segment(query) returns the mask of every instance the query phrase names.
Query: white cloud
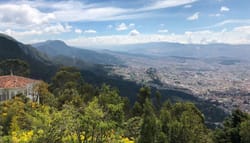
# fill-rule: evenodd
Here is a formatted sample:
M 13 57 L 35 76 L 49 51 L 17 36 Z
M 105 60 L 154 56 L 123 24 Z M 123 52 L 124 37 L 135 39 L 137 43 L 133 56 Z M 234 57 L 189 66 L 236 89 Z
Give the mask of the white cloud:
M 96 30 L 90 29 L 89 30 L 85 30 L 84 33 L 91 34 L 96 34 L 98 32 Z
M 166 29 L 162 29 L 158 30 L 158 33 L 168 33 L 168 30 Z
M 246 33 L 250 35 L 250 26 L 239 26 L 241 27 L 237 27 L 233 29 L 235 32 Z
M 187 16 L 187 20 L 195 20 L 199 19 L 199 17 L 200 13 L 198 12 L 197 12 L 192 15 L 188 17 Z
M 86 46 L 111 45 L 115 45 L 134 44 L 142 43 L 157 42 L 176 42 L 186 44 L 191 44 L 189 43 L 198 44 L 220 43 L 235 44 L 250 44 L 250 24 L 249 26 L 245 26 L 237 27 L 230 31 L 229 30 L 215 31 L 207 30 L 192 32 L 193 31 L 188 31 L 182 34 L 178 34 L 170 33 L 162 35 L 160 34 L 154 34 L 146 35 L 140 34 L 136 36 L 124 35 L 99 36 L 95 37 L 81 37 L 73 39 L 67 40 L 66 41 L 68 44 L 80 47 L 83 45 Z
M 209 29 L 219 27 L 221 27 L 228 24 L 250 24 L 250 19 L 227 19 L 229 20 L 225 20 L 221 22 L 217 23 L 213 25 L 203 27 L 199 28 L 196 29 Z
M 0 30 L 0 33 L 4 33 L 11 36 L 16 39 L 22 42 L 29 42 L 27 43 L 34 42 L 48 40 L 43 38 L 50 38 L 49 39 L 58 36 L 59 36 L 63 33 L 71 32 L 73 27 L 67 24 L 63 24 L 57 23 L 59 24 L 54 24 L 38 26 L 31 30 L 18 30 L 9 28 L 5 30 Z M 40 38 L 42 38 L 44 39 L 40 40 L 36 40 Z
M 15 3 L 6 2 L 2 2 L 0 6 L 0 11 L 1 17 L 5 20 L 9 22 L 20 23 L 25 22 L 35 24 L 39 24 L 49 22 L 52 20 L 55 20 L 55 22 L 65 22 L 88 21 L 103 21 L 108 20 L 127 19 L 131 19 L 141 17 L 142 15 L 147 16 L 151 15 L 146 13 L 149 11 L 156 10 L 164 8 L 175 7 L 183 5 L 187 5 L 195 2 L 199 0 L 159 0 L 151 1 L 151 3 L 145 5 L 135 9 L 133 8 L 123 8 L 116 6 L 108 6 L 102 3 L 94 3 L 88 4 L 82 1 L 77 1 L 73 0 L 67 1 L 57 1 L 59 2 L 41 0 L 31 1 L 21 0 L 23 1 L 15 1 Z M 49 10 L 45 12 L 44 9 Z
M 135 29 L 129 32 L 130 37 L 131 36 L 136 36 L 140 35 L 140 32 Z
M 146 35 L 142 34 L 136 29 L 130 31 L 128 35 L 119 35 L 101 36 L 89 37 L 83 36 L 75 38 L 69 39 L 62 39 L 71 45 L 78 46 L 78 47 L 85 46 L 115 45 L 134 44 L 140 43 L 159 42 L 176 42 L 185 44 L 189 43 L 198 44 L 219 43 L 236 44 L 250 44 L 250 25 L 236 27 L 231 30 L 227 29 L 223 29 L 220 31 L 205 30 L 197 31 L 187 31 L 182 34 L 167 33 L 161 34 L 152 34 Z M 52 37 L 50 32 L 56 32 L 52 30 L 48 31 L 44 29 L 38 29 L 23 31 L 16 31 L 12 29 L 7 29 L 1 32 L 9 35 L 23 42 L 31 42 L 30 39 L 35 42 L 45 40 L 44 38 L 50 36 L 50 39 L 59 39 L 56 37 Z M 95 33 L 95 30 L 86 30 L 85 32 Z M 65 28 L 67 26 L 61 25 Z
M 165 8 L 175 7 L 179 6 L 193 3 L 199 0 L 177 0 L 179 1 L 173 0 L 156 0 L 151 3 L 136 9 L 130 8 L 124 8 L 112 6 L 103 6 L 100 4 L 85 4 L 74 1 L 69 1 L 65 4 L 61 3 L 57 6 L 52 4 L 53 8 L 57 7 L 56 8 L 56 10 L 52 12 L 57 18 L 59 20 L 65 22 L 86 21 L 101 21 L 114 20 L 131 19 L 145 17 L 150 16 L 152 16 L 146 12 L 150 11 Z
M 198 0 L 156 0 L 154 3 L 149 6 L 146 7 L 141 10 L 152 10 L 166 8 L 179 6 L 184 5 L 190 4 L 195 2 Z
M 82 33 L 82 30 L 80 29 L 75 29 L 75 33 L 80 34 Z
M 120 24 L 116 26 L 116 30 L 119 31 L 125 31 L 126 30 L 135 28 L 135 24 L 133 23 L 128 24 L 128 25 L 125 23 L 120 23 Z
M 216 24 L 218 26 L 222 26 L 228 24 L 250 24 L 250 19 L 228 19 L 230 20 L 226 20 Z
M 27 41 L 28 38 L 31 42 L 35 37 L 33 36 L 41 35 L 41 37 L 48 37 L 50 38 L 60 34 L 61 33 L 69 32 L 73 32 L 77 34 L 84 33 L 96 33 L 96 30 L 88 31 L 81 31 L 77 29 L 64 23 L 82 22 L 91 21 L 108 21 L 113 20 L 136 19 L 155 16 L 151 11 L 160 9 L 165 8 L 174 7 L 191 4 L 199 0 L 160 0 L 150 1 L 150 3 L 146 3 L 138 8 L 123 8 L 116 5 L 108 6 L 104 3 L 87 3 L 83 1 L 77 1 L 73 0 L 65 1 L 54 1 L 36 0 L 32 1 L 24 0 L 14 0 L 12 1 L 2 1 L 0 5 L 0 31 L 4 32 L 8 29 L 8 33 L 12 33 L 12 36 L 17 36 L 17 39 L 26 39 L 23 41 Z M 135 24 L 131 23 L 127 25 L 124 23 L 126 25 L 121 25 L 117 27 L 113 26 L 108 28 L 114 28 L 114 27 L 118 30 L 123 31 L 121 30 L 135 29 Z M 19 36 L 23 35 L 24 37 Z
M 59 23 L 58 24 L 49 26 L 44 29 L 45 32 L 47 33 L 58 34 L 67 32 L 71 32 L 71 30 L 72 26 L 65 24 L 67 25 L 63 25 Z
M 199 0 L 150 0 L 151 4 L 146 4 L 136 9 L 128 8 L 123 8 L 115 6 L 108 6 L 101 3 L 97 4 L 87 4 L 81 1 L 73 1 L 75 0 L 57 2 L 40 0 L 36 1 L 30 1 L 22 0 L 14 3 L 6 2 L 1 2 L 0 7 L 0 32 L 9 34 L 15 38 L 22 40 L 23 39 L 33 39 L 40 35 L 44 38 L 50 37 L 50 38 L 61 33 L 70 32 L 80 33 L 80 31 L 65 23 L 84 21 L 94 21 L 117 20 L 137 18 L 144 16 L 145 17 L 150 16 L 151 11 L 159 9 L 179 6 L 181 7 L 186 7 Z M 222 31 L 218 32 L 212 31 L 206 31 L 188 32 L 178 35 L 169 33 L 164 33 L 164 35 L 160 35 L 160 30 L 164 30 L 164 27 L 160 27 L 159 34 L 153 35 L 143 35 L 135 29 L 136 26 L 132 23 L 128 23 L 121 26 L 122 23 L 116 27 L 114 24 L 111 28 L 122 30 L 131 30 L 129 35 L 123 36 L 114 36 L 92 37 L 88 40 L 93 40 L 94 45 L 94 38 L 101 41 L 110 38 L 111 41 L 106 41 L 106 44 L 113 43 L 119 43 L 117 44 L 156 41 L 164 41 L 183 42 L 206 43 L 214 41 L 229 43 L 239 43 L 241 42 L 246 43 L 250 40 L 244 37 L 249 37 L 249 26 L 242 27 L 238 27 L 230 31 Z M 250 19 L 229 19 L 211 26 L 206 27 L 203 29 L 208 29 L 223 26 L 227 24 L 250 24 Z M 220 16 L 223 12 L 230 11 L 229 7 L 221 6 L 221 13 L 214 14 L 213 16 Z M 199 19 L 200 13 L 198 12 L 186 19 L 188 20 L 194 20 Z M 83 33 L 96 33 L 96 30 L 87 30 L 81 32 Z M 138 36 L 129 36 L 133 33 Z M 76 40 L 75 38 L 70 41 Z M 86 40 L 86 36 L 83 40 Z M 203 39 L 199 38 L 203 37 Z
M 120 23 L 122 24 L 117 25 L 116 30 L 119 31 L 123 31 L 128 29 L 128 26 L 124 23 Z
M 59 20 L 68 22 L 68 21 L 72 22 L 83 21 L 103 21 L 113 19 L 115 19 L 115 17 L 123 14 L 127 12 L 127 10 L 121 8 L 109 7 L 103 7 L 99 8 L 81 9 L 62 10 L 61 10 L 53 12 L 57 18 Z
M 23 4 L 19 5 L 11 4 L 1 4 L 0 7 L 0 23 L 3 24 L 5 23 L 6 25 L 8 24 L 20 26 L 27 26 L 36 24 L 37 25 L 51 22 L 51 20 L 53 20 L 56 18 L 54 14 L 52 13 L 44 13 L 35 8 L 34 8 L 29 5 Z
M 184 8 L 191 8 L 193 6 L 191 5 L 184 5 Z
M 25 31 L 19 32 L 11 29 L 7 29 L 4 31 L 1 32 L 4 33 L 8 35 L 14 36 L 14 38 L 30 36 L 36 35 L 40 35 L 44 33 L 44 31 L 39 30 L 35 30 Z
M 225 5 L 224 7 L 223 5 L 220 9 L 221 12 L 227 12 L 231 10 L 227 7 Z

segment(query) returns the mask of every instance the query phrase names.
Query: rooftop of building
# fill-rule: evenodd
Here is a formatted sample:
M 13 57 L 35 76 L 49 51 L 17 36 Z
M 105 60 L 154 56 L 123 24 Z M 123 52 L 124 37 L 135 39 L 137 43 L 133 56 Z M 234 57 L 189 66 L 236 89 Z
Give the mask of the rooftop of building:
M 11 75 L 7 75 L 5 76 L 0 76 L 0 89 L 3 88 L 7 89 L 14 88 L 21 88 L 25 87 L 29 84 L 35 83 L 40 81 L 29 78 L 19 76 Z

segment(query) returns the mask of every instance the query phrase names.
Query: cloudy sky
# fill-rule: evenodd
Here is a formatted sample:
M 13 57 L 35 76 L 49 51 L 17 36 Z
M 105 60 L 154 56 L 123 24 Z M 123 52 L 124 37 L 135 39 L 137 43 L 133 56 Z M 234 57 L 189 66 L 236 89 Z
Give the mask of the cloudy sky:
M 152 42 L 169 42 L 192 43 L 206 44 L 211 43 L 250 44 L 250 0 L 83 0 L 79 1 L 73 0 L 68 1 L 56 0 L 0 0 L 0 32 L 10 35 L 24 43 L 32 43 L 40 41 L 58 39 L 66 41 L 68 44 L 81 47 L 122 44 L 128 44 Z

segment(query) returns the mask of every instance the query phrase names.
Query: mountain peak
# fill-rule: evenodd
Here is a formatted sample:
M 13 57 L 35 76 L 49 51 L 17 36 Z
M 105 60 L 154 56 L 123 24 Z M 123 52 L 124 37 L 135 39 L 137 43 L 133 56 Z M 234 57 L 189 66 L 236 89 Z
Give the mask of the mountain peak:
M 51 43 L 49 44 L 54 43 L 67 45 L 66 44 L 64 41 L 60 40 L 48 40 L 43 43 Z
M 55 45 L 56 46 L 60 46 L 69 47 L 64 41 L 60 40 L 48 40 L 44 42 L 44 44 Z
M 67 49 L 71 48 L 71 47 L 67 45 L 64 41 L 58 40 L 48 40 L 43 42 L 32 44 L 34 47 L 44 47 L 44 46 L 48 48 L 54 48 Z

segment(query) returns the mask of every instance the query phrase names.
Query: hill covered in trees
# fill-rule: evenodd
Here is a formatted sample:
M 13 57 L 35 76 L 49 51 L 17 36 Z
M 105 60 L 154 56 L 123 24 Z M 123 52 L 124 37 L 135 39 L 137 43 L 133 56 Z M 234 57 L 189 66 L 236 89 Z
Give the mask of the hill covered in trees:
M 204 116 L 194 104 L 187 102 L 172 103 L 168 101 L 162 102 L 160 92 L 153 93 L 149 87 L 142 87 L 139 91 L 135 102 L 131 108 L 127 98 L 120 96 L 118 90 L 104 84 L 101 86 L 95 86 L 84 81 L 79 71 L 75 68 L 63 67 L 53 77 L 50 84 L 44 82 L 37 86 L 37 91 L 40 95 L 40 104 L 32 102 L 22 95 L 18 95 L 11 100 L 5 101 L 0 103 L 0 142 L 29 143 L 42 143 L 46 142 L 55 143 L 80 143 L 84 142 L 97 143 L 131 143 L 135 142 L 142 143 L 220 143 L 249 143 L 250 116 L 238 110 L 233 111 L 231 115 L 224 121 L 222 126 L 214 130 L 209 129 L 205 124 L 205 120 Z M 156 104 L 153 105 L 152 96 L 156 98 Z
M 56 59 L 62 57 L 72 58 L 72 62 L 71 65 L 73 64 L 78 65 L 74 63 L 74 62 L 81 60 L 87 62 L 85 63 L 100 64 L 121 64 L 123 63 L 121 60 L 110 54 L 104 53 L 99 52 L 91 50 L 77 48 L 69 46 L 65 43 L 63 41 L 57 40 L 48 40 L 48 41 L 32 44 L 32 46 L 41 52 L 46 54 L 54 60 L 57 60 L 57 62 L 61 62 Z M 65 63 L 65 61 L 60 61 L 63 63 Z
M 47 80 L 49 76 L 50 77 L 54 75 L 53 74 L 56 72 L 56 68 L 50 61 L 46 60 L 49 58 L 47 56 L 39 52 L 35 49 L 29 45 L 26 45 L 19 42 L 14 39 L 13 38 L 3 34 L 0 34 L 0 61 L 2 61 L 8 59 L 19 59 L 24 61 L 28 63 L 29 65 L 30 72 L 30 76 L 34 78 L 43 79 Z M 14 71 L 13 71 L 14 73 L 16 72 Z M 10 70 L 9 73 L 10 75 Z

